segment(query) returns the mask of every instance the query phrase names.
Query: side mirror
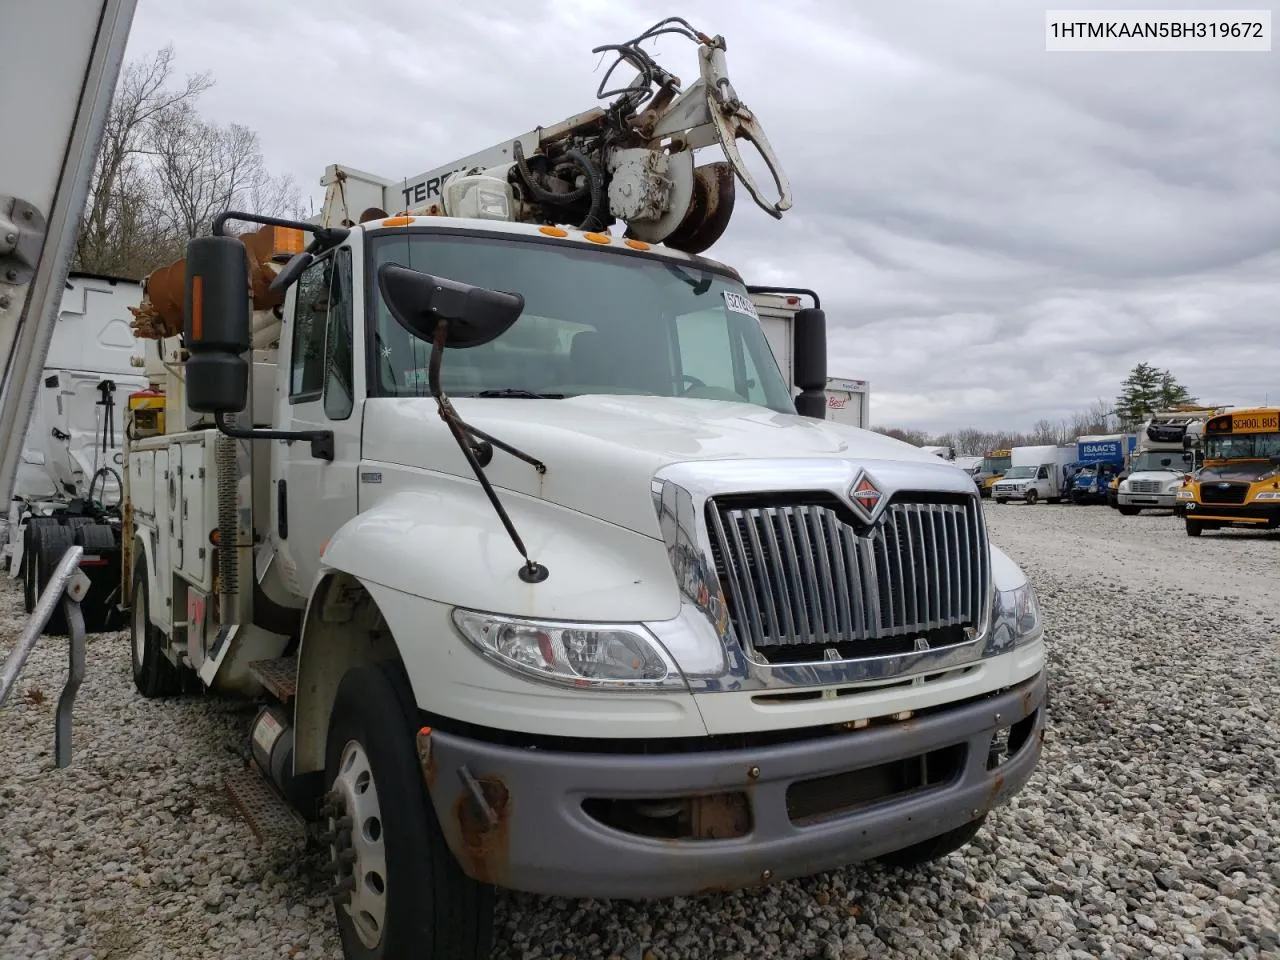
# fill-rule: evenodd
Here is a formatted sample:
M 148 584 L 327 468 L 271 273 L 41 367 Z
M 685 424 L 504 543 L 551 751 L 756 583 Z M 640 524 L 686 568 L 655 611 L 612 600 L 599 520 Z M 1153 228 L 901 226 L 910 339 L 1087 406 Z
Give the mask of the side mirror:
M 819 419 L 826 419 L 827 343 L 824 310 L 817 308 L 806 308 L 796 311 L 793 320 L 793 373 L 794 385 L 802 391 L 795 399 L 797 413 L 803 416 Z
M 247 402 L 249 364 L 244 355 L 249 351 L 251 314 L 248 258 L 245 246 L 238 238 L 227 236 L 207 236 L 192 239 L 187 245 L 184 338 L 189 357 L 185 365 L 185 387 L 187 407 L 198 413 L 231 414 L 243 410 Z
M 445 321 L 445 337 L 441 347 L 466 348 L 483 345 L 502 335 L 516 322 L 523 310 L 525 302 L 521 294 L 496 291 L 439 277 L 388 263 L 379 267 L 377 273 L 378 286 L 391 314 L 402 327 L 416 337 L 434 345 L 441 321 Z
M 315 260 L 314 254 L 309 251 L 305 250 L 292 256 L 282 269 L 273 278 L 268 288 L 271 293 L 284 293 L 302 274 Z

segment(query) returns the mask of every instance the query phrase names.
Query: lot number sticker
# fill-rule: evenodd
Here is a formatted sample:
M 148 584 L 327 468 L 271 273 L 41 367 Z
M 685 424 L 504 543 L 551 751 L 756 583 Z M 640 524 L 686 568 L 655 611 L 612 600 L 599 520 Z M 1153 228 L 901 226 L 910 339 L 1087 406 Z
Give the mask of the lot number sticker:
M 727 309 L 733 312 L 748 316 L 758 321 L 758 315 L 754 305 L 748 297 L 733 291 L 725 290 L 723 296 Z

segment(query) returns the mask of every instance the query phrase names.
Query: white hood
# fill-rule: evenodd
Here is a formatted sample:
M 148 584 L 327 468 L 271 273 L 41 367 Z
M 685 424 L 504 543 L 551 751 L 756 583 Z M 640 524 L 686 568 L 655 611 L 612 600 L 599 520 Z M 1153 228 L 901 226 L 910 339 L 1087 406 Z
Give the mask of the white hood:
M 869 463 L 888 460 L 917 462 L 951 474 L 964 471 L 912 445 L 856 427 L 775 412 L 756 405 L 668 397 L 596 395 L 557 400 L 509 399 L 463 399 L 452 401 L 460 416 L 472 425 L 546 463 L 547 474 L 540 476 L 533 467 L 498 449 L 485 472 L 495 487 L 530 495 L 658 538 L 659 534 L 650 481 L 663 466 L 682 461 L 743 459 L 830 458 Z M 375 398 L 365 402 L 363 460 L 405 465 L 470 478 L 471 471 L 440 419 L 432 399 Z

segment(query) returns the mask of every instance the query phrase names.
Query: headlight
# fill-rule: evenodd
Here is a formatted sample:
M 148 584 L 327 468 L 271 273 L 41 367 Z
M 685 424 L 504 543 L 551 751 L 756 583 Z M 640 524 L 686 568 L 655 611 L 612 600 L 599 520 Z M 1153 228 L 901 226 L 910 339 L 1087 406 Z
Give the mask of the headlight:
M 1178 491 L 1182 485 L 1180 480 L 1169 481 L 1165 486 L 1165 492 L 1170 493 Z
M 1122 492 L 1129 492 L 1129 482 L 1127 479 L 1121 481 L 1118 485 L 1118 490 Z
M 1182 500 L 1189 501 L 1194 499 L 1193 491 L 1184 489 L 1179 489 L 1177 495 L 1177 499 Z
M 993 652 L 1002 653 L 1039 638 L 1043 633 L 1038 601 L 1030 582 L 1026 582 L 1011 590 L 996 592 L 993 616 Z
M 1273 490 L 1271 491 L 1263 491 L 1256 494 L 1254 500 L 1280 501 L 1280 491 Z
M 685 681 L 671 657 L 645 628 L 639 625 L 534 621 L 455 608 L 451 616 L 458 631 L 484 655 L 514 672 L 548 682 L 582 688 L 597 687 L 633 689 L 675 688 L 688 689 Z

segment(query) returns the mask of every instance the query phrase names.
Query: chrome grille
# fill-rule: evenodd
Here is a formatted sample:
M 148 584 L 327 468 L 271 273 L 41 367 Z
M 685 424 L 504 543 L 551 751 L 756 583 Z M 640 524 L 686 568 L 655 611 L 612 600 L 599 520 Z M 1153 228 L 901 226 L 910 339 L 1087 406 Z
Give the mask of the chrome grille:
M 1162 487 L 1162 482 L 1149 480 L 1132 480 L 1129 485 L 1129 490 L 1132 493 L 1149 494 L 1160 494 Z
M 862 527 L 839 501 L 793 504 L 709 503 L 708 516 L 716 563 L 737 636 L 754 648 L 818 644 L 826 645 L 918 635 L 949 627 L 981 627 L 989 596 L 989 556 L 985 526 L 978 500 L 972 496 L 901 496 L 886 509 L 883 519 L 870 528 Z

